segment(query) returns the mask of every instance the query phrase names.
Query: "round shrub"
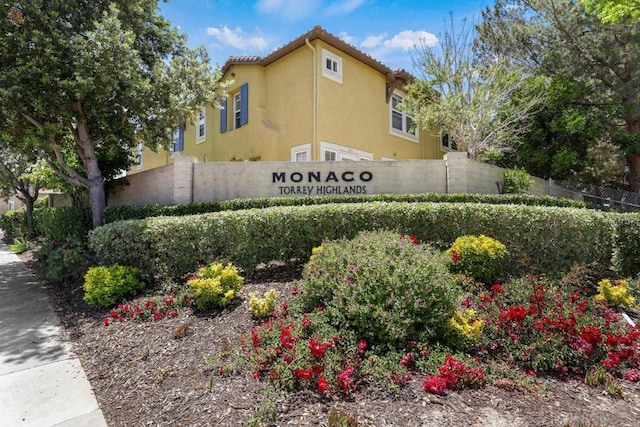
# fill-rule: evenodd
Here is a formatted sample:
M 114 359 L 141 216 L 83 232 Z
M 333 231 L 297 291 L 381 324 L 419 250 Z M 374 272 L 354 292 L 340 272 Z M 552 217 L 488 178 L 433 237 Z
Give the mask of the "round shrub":
M 457 238 L 451 247 L 447 252 L 451 257 L 453 261 L 451 268 L 453 272 L 464 274 L 482 282 L 488 283 L 493 279 L 503 274 L 504 267 L 508 252 L 505 246 L 497 240 L 483 235 L 476 236 L 470 235 L 465 235 Z
M 144 289 L 145 285 L 140 279 L 141 271 L 137 268 L 118 265 L 114 265 L 109 267 L 101 266 L 90 268 L 85 275 L 84 289 L 85 293 L 84 300 L 91 305 L 96 305 L 104 307 L 111 306 L 121 301 L 126 297 L 135 295 Z
M 456 280 L 448 270 L 445 255 L 429 246 L 415 243 L 415 238 L 385 231 L 360 232 L 353 240 L 343 240 L 324 243 L 321 249 L 315 249 L 312 260 L 306 265 L 299 286 L 303 290 L 301 298 L 306 309 L 311 310 L 323 307 L 337 326 L 345 326 L 355 332 L 358 337 L 373 345 L 382 345 L 390 347 L 403 347 L 411 340 L 431 340 L 447 330 L 449 320 L 453 315 L 461 293 Z
M 201 267 L 198 271 L 196 276 L 188 280 L 187 284 L 197 304 L 198 308 L 203 310 L 223 307 L 227 305 L 237 297 L 243 286 L 244 279 L 238 273 L 236 267 L 231 264 L 224 266 L 220 263 L 215 263 L 209 266 Z
M 262 298 L 258 297 L 256 293 L 250 293 L 249 296 L 250 297 L 249 304 L 249 310 L 254 317 L 261 318 L 266 317 L 271 315 L 274 311 L 276 306 L 276 301 L 277 295 L 275 289 L 271 289 L 264 293 Z

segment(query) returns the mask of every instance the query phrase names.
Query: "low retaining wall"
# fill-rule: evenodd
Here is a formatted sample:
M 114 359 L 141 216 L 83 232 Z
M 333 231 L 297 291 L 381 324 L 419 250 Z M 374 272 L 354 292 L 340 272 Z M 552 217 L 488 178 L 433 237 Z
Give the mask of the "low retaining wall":
M 471 193 L 498 194 L 502 183 L 504 169 L 469 159 L 466 153 L 448 153 L 443 160 L 423 160 L 336 162 L 289 162 L 197 163 L 193 157 L 176 157 L 173 164 L 152 170 L 127 176 L 130 185 L 119 189 L 109 197 L 109 205 L 179 204 L 260 197 L 291 197 L 331 195 L 399 194 L 442 193 Z M 534 178 L 535 183 L 530 193 L 538 195 L 549 195 L 549 184 L 545 180 Z

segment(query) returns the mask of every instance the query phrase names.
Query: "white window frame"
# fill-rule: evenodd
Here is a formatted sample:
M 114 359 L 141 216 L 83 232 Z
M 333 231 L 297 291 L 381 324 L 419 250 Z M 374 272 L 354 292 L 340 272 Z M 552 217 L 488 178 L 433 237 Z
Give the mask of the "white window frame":
M 338 154 L 336 151 L 328 149 L 324 149 L 323 152 L 323 156 L 322 160 L 325 161 L 337 161 L 338 159 Z
M 241 120 L 241 102 L 242 104 L 241 97 L 241 93 L 239 90 L 233 97 L 233 129 L 237 129 L 241 127 L 242 125 L 240 124 Z
M 179 137 L 180 131 L 179 127 L 174 128 L 174 129 L 172 133 L 171 154 L 172 156 L 180 152 L 177 150 L 179 143 Z
M 403 111 L 394 107 L 394 102 L 401 103 L 405 96 L 398 92 L 394 92 L 389 100 L 389 128 L 391 134 L 416 142 L 419 142 L 419 130 L 415 118 Z M 394 113 L 400 116 L 402 123 L 401 125 L 402 129 L 395 128 L 393 124 Z M 411 133 L 411 127 L 408 122 L 410 120 L 414 125 L 414 133 Z
M 342 58 L 338 55 L 323 48 L 322 53 L 322 72 L 323 76 L 341 84 L 343 83 L 343 62 Z M 327 63 L 331 63 L 331 68 L 327 67 Z
M 334 161 L 334 160 L 326 160 L 327 153 L 335 153 L 335 161 L 339 161 L 347 160 L 356 161 L 352 159 L 357 157 L 357 161 L 364 161 L 373 160 L 373 153 L 349 147 L 331 143 L 324 141 L 320 141 L 321 161 Z
M 206 107 L 201 107 L 198 112 L 198 116 L 196 122 L 196 143 L 200 143 L 206 141 Z
M 308 159 L 304 161 L 310 161 L 311 148 L 311 144 L 303 144 L 301 145 L 295 146 L 291 148 L 291 161 L 294 162 L 299 162 L 302 160 L 298 160 L 297 156 L 300 154 L 304 153 Z
M 136 156 L 137 154 L 136 160 L 136 164 L 138 169 L 142 168 L 142 161 L 143 147 L 143 143 L 138 143 L 137 147 L 137 151 Z
M 13 200 L 7 200 L 7 207 L 8 211 L 12 211 L 15 210 L 15 204 Z

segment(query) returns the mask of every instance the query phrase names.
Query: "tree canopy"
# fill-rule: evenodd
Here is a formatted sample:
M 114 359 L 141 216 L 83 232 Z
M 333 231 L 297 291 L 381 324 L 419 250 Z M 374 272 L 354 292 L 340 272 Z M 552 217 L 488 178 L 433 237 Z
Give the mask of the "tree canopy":
M 217 92 L 221 87 L 219 71 L 212 68 L 204 48 L 189 49 L 185 40 L 158 12 L 157 1 L 142 0 L 120 1 L 90 0 L 25 0 L 21 1 L 1 1 L 0 9 L 0 131 L 19 133 L 19 150 L 34 150 L 66 181 L 89 190 L 94 226 L 102 225 L 105 203 L 104 176 L 100 158 L 127 160 L 134 146 L 141 142 L 153 148 L 169 145 L 173 128 L 190 119 L 198 108 L 206 103 L 217 105 Z M 80 160 L 80 172 L 71 166 L 70 152 Z
M 563 78 L 585 87 L 582 103 L 608 112 L 607 123 L 612 142 L 621 148 L 625 155 L 629 171 L 629 184 L 632 191 L 640 190 L 640 68 L 636 66 L 640 61 L 640 26 L 623 22 L 605 25 L 594 15 L 587 12 L 581 3 L 570 0 L 498 0 L 493 8 L 486 10 L 483 14 L 484 21 L 478 26 L 480 38 L 479 48 L 485 60 L 492 60 L 496 57 L 504 57 L 534 72 L 553 78 Z
M 601 19 L 603 23 L 617 23 L 623 20 L 635 21 L 636 22 L 640 21 L 640 2 L 637 0 L 580 0 L 588 12 L 594 13 Z
M 469 152 L 472 157 L 487 155 L 488 153 L 510 149 L 525 128 L 526 119 L 540 105 L 543 98 L 544 79 L 529 79 L 522 68 L 514 65 L 504 58 L 498 58 L 494 61 L 481 63 L 477 61 L 473 47 L 475 32 L 472 27 L 464 26 L 456 32 L 452 22 L 450 28 L 441 38 L 440 51 L 436 52 L 433 48 L 422 46 L 414 59 L 420 78 L 406 88 L 408 95 L 407 107 L 417 115 L 422 125 L 432 129 L 441 129 L 457 144 L 457 149 Z

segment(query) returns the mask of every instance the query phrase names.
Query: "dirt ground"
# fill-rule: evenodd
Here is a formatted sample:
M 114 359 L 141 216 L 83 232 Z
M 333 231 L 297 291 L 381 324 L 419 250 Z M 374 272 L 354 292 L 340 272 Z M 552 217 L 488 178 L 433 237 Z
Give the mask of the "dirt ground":
M 225 376 L 211 375 L 219 368 L 208 360 L 213 356 L 237 342 L 238 338 L 256 324 L 249 312 L 246 300 L 250 291 L 262 292 L 274 287 L 280 295 L 288 295 L 296 273 L 276 270 L 247 281 L 240 302 L 213 315 L 201 316 L 186 308 L 175 318 L 145 323 L 131 321 L 104 326 L 103 321 L 109 311 L 91 308 L 83 300 L 80 285 L 48 285 L 47 290 L 63 322 L 65 333 L 71 341 L 91 383 L 109 426 L 239 426 L 265 398 L 261 392 L 265 384 L 252 378 L 250 373 Z M 330 411 L 340 411 L 353 417 L 359 426 L 614 426 L 640 426 L 640 385 L 622 381 L 623 398 L 614 398 L 603 394 L 601 390 L 588 387 L 579 379 L 563 381 L 549 378 L 533 378 L 529 391 L 509 391 L 491 385 L 479 390 L 468 390 L 437 397 L 424 392 L 421 379 L 414 379 L 398 394 L 363 388 L 348 396 L 338 394 L 322 395 L 307 390 L 277 398 L 271 404 L 277 411 L 276 426 L 327 426 Z M 21 256 L 33 268 L 33 263 L 28 253 Z M 189 330 L 184 336 L 176 339 L 176 332 Z

